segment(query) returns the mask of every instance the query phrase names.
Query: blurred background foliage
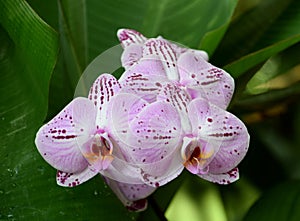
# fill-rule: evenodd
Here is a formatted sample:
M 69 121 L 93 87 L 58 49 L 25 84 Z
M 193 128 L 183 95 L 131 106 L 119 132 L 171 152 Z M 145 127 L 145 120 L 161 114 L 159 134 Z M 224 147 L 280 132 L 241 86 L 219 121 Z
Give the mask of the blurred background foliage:
M 0 0 L 0 162 L 0 220 L 162 220 L 167 219 L 175 221 L 180 220 L 230 221 L 247 220 L 300 220 L 300 214 L 300 80 L 300 1 L 296 0 L 174 0 L 139 0 L 135 1 L 109 0 L 27 0 Z M 208 50 L 211 63 L 227 70 L 236 79 L 236 92 L 229 110 L 244 120 L 251 136 L 250 151 L 240 165 L 240 180 L 228 186 L 220 186 L 206 182 L 185 172 L 175 180 L 159 189 L 150 197 L 148 210 L 139 214 L 127 212 L 103 182 L 100 176 L 78 187 L 71 189 L 58 187 L 55 182 L 55 171 L 39 155 L 34 145 L 35 133 L 40 126 L 59 112 L 73 97 L 76 85 L 82 73 L 89 63 L 99 54 L 117 44 L 116 30 L 123 27 L 135 29 L 150 37 L 162 36 L 190 47 Z

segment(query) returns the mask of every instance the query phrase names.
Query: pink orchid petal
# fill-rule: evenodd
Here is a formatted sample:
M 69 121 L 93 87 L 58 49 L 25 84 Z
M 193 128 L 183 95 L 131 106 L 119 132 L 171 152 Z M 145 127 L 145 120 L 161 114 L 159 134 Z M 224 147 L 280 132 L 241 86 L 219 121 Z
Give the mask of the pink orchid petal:
M 199 50 L 187 48 L 187 47 L 176 42 L 169 41 L 160 36 L 158 36 L 157 39 L 162 39 L 169 42 L 169 43 L 176 53 L 177 57 L 179 58 L 181 54 L 182 54 L 188 51 L 196 54 L 197 55 L 201 56 L 204 60 L 208 61 L 209 57 L 206 51 L 202 50 Z
M 205 61 L 200 54 L 189 51 L 180 56 L 178 60 L 178 67 L 180 78 L 180 83 L 186 86 L 187 90 L 190 94 L 193 99 L 201 97 L 218 106 L 224 109 L 226 109 L 232 97 L 234 89 L 234 80 L 228 73 L 223 70 L 216 67 Z
M 166 74 L 169 80 L 173 80 L 175 81 L 179 80 L 179 77 L 177 69 L 177 56 L 175 51 L 172 47 L 168 41 L 161 39 L 150 39 L 145 42 L 143 49 L 143 56 L 141 57 L 148 59 L 159 60 L 163 66 Z
M 136 64 L 142 57 L 143 46 L 139 44 L 132 44 L 128 46 L 124 49 L 124 50 L 121 56 L 121 62 L 123 67 L 127 70 L 132 66 Z
M 188 105 L 188 112 L 192 127 L 193 135 L 197 137 L 200 141 L 202 140 L 206 142 L 205 146 L 210 151 L 214 150 L 214 154 L 209 164 L 209 172 L 216 174 L 225 173 L 236 167 L 244 157 L 248 149 L 249 143 L 249 135 L 245 126 L 236 116 L 210 103 L 203 99 L 195 99 Z
M 99 171 L 102 175 L 116 181 L 124 183 L 137 184 L 147 184 L 154 187 L 161 186 L 169 182 L 178 176 L 182 172 L 183 168 L 182 161 L 179 151 L 180 145 L 178 147 L 174 148 L 173 152 L 164 158 L 152 163 L 142 163 L 138 164 L 125 161 L 125 158 L 129 159 L 128 154 L 130 155 L 130 149 L 127 153 L 127 156 L 124 157 L 120 150 L 115 146 L 114 150 L 114 160 L 106 170 Z
M 140 33 L 135 30 L 127 29 L 119 29 L 117 33 L 117 35 L 123 47 L 124 48 L 125 48 L 133 44 L 142 44 L 148 39 L 145 37 Z
M 131 122 L 129 122 L 129 132 L 127 138 L 124 142 L 130 149 L 135 150 L 130 153 L 131 158 L 133 156 L 132 161 L 141 163 L 150 163 L 158 161 L 165 157 L 174 150 L 174 147 L 178 146 L 180 141 L 181 131 L 180 118 L 175 108 L 171 104 L 162 102 L 155 102 L 145 107 L 141 112 L 137 114 Z
M 168 79 L 165 72 L 164 67 L 161 61 L 157 59 L 147 58 L 143 58 L 137 63 L 136 64 L 125 71 L 120 78 L 119 81 L 121 84 L 130 76 L 139 74 L 143 74 L 145 76 L 152 78 L 159 77 L 166 81 L 168 80 Z
M 135 165 L 129 163 L 116 157 L 115 157 L 113 161 L 107 169 L 105 170 L 100 171 L 101 174 L 106 177 L 119 182 L 135 184 L 142 184 L 144 183 L 140 176 L 140 169 Z
M 157 187 L 162 186 L 179 176 L 184 168 L 182 162 L 182 160 L 179 149 L 181 145 L 178 145 L 178 147 L 175 147 L 173 152 L 158 161 L 150 163 L 137 164 L 136 166 L 140 168 L 140 173 L 142 181 L 148 185 L 155 187 Z
M 109 133 L 116 142 L 117 146 L 126 145 L 128 135 L 130 131 L 129 130 L 129 122 L 132 121 L 139 112 L 148 105 L 148 102 L 133 94 L 125 93 L 119 93 L 112 99 L 107 108 L 108 118 L 109 119 L 108 123 L 109 127 L 107 128 Z
M 167 103 L 169 103 L 176 108 L 180 116 L 182 129 L 187 133 L 187 132 L 191 130 L 190 127 L 190 123 L 187 114 L 187 108 L 188 104 L 190 101 L 190 97 L 186 92 L 186 91 L 175 85 L 171 83 L 170 83 L 163 85 L 163 86 L 157 98 L 158 101 L 163 101 Z
M 229 184 L 234 182 L 239 179 L 239 175 L 238 168 L 235 168 L 230 171 L 225 173 L 218 174 L 214 174 L 210 173 L 206 174 L 198 175 L 200 177 L 211 182 L 221 184 Z
M 47 162 L 56 169 L 73 173 L 79 172 L 85 169 L 88 165 L 88 163 L 80 151 L 80 146 L 83 142 L 87 142 L 89 139 L 89 135 L 93 132 L 96 115 L 95 105 L 86 98 L 75 98 L 72 102 L 67 105 L 63 110 L 48 123 L 42 127 L 41 127 L 36 136 L 35 143 L 40 153 Z
M 188 49 L 189 51 L 193 53 L 197 56 L 203 57 L 202 58 L 206 61 L 210 60 L 209 59 L 209 57 L 206 51 L 202 50 Z
M 147 202 L 146 197 L 147 197 L 153 193 L 156 189 L 156 188 L 149 186 L 145 184 L 131 184 L 118 182 L 114 180 L 112 180 L 106 177 L 104 177 L 106 182 L 117 196 L 124 205 L 125 206 L 131 211 L 142 211 L 146 209 L 147 207 Z
M 127 76 L 123 78 L 121 82 L 122 88 L 122 92 L 132 93 L 135 94 L 150 103 L 155 101 L 157 96 L 159 93 L 162 87 L 162 82 L 166 81 L 166 78 L 162 76 L 158 75 L 150 75 L 146 73 L 151 69 L 151 65 L 147 71 L 141 71 L 133 72 L 130 76 L 129 74 L 125 72 Z M 147 64 L 144 64 L 144 60 L 143 62 L 137 65 L 132 69 L 134 70 L 139 69 L 135 67 L 141 66 L 139 65 L 143 63 L 143 68 L 147 68 Z
M 132 120 L 130 124 L 128 136 L 123 147 L 127 146 L 127 154 L 127 161 L 135 165 L 140 168 L 140 171 L 143 181 L 149 185 L 157 187 L 166 183 L 178 176 L 182 170 L 182 161 L 178 149 L 181 145 L 181 131 L 180 118 L 175 108 L 171 104 L 162 102 L 155 102 L 146 107 Z
M 93 177 L 99 173 L 90 167 L 87 167 L 82 171 L 74 173 L 59 171 L 58 169 L 57 173 L 56 178 L 57 176 L 57 184 L 61 186 L 68 187 L 74 187 L 79 185 L 85 182 Z
M 91 88 L 90 89 L 88 97 L 97 107 L 97 121 L 96 123 L 98 127 L 106 124 L 106 114 L 107 116 L 106 110 L 107 104 L 115 94 L 117 94 L 121 87 L 117 79 L 113 76 L 109 74 L 101 74 L 94 82 Z

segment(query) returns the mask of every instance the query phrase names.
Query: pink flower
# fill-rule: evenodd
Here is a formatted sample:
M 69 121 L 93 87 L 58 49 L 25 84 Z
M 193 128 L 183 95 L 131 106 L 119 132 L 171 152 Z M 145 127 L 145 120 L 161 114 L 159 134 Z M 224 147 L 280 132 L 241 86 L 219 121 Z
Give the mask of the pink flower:
M 228 184 L 238 179 L 239 175 L 238 170 L 236 167 L 244 157 L 248 149 L 249 143 L 249 136 L 245 125 L 236 117 L 225 110 L 230 102 L 234 91 L 234 82 L 232 77 L 228 73 L 221 69 L 214 66 L 207 62 L 208 56 L 204 51 L 201 51 L 183 48 L 160 37 L 156 38 L 148 39 L 136 31 L 127 29 L 122 29 L 118 31 L 118 36 L 124 48 L 122 59 L 122 63 L 126 70 L 119 81 L 127 91 L 135 94 L 150 102 L 164 101 L 173 105 L 177 110 L 180 116 L 182 131 L 182 143 L 181 151 L 183 162 L 183 166 L 192 173 L 196 174 L 204 179 L 222 184 Z
M 181 47 L 160 37 L 149 40 L 134 30 L 122 29 L 117 33 L 124 49 L 121 60 L 126 70 L 119 81 L 109 74 L 103 74 L 99 76 L 91 87 L 88 98 L 76 98 L 48 123 L 41 127 L 37 134 L 35 142 L 40 153 L 47 162 L 58 170 L 57 175 L 57 183 L 63 186 L 72 187 L 80 184 L 100 173 L 121 201 L 128 209 L 136 211 L 145 209 L 147 205 L 146 197 L 152 193 L 159 187 L 169 182 L 178 176 L 184 168 L 204 179 L 222 184 L 227 184 L 238 179 L 238 171 L 236 167 L 244 157 L 249 145 L 249 136 L 245 125 L 236 117 L 225 110 L 231 99 L 234 88 L 234 83 L 232 78 L 229 74 L 207 62 L 208 57 L 205 52 Z

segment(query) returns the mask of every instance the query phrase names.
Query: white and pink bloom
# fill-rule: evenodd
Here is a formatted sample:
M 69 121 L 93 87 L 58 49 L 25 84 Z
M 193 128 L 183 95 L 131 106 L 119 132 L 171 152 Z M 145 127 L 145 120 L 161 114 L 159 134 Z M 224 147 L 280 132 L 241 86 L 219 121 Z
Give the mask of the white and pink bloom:
M 118 30 L 118 36 L 124 49 L 121 59 L 125 72 L 118 81 L 110 74 L 101 74 L 91 87 L 88 98 L 76 98 L 68 105 L 53 119 L 39 130 L 35 142 L 40 153 L 48 163 L 58 170 L 57 177 L 58 184 L 64 186 L 75 186 L 84 182 L 100 173 L 125 206 L 132 210 L 144 210 L 147 205 L 146 197 L 153 193 L 155 189 L 169 182 L 178 176 L 184 168 L 204 179 L 221 184 L 228 184 L 238 179 L 239 175 L 237 166 L 246 154 L 249 144 L 249 136 L 245 125 L 236 117 L 225 110 L 230 102 L 234 88 L 234 82 L 231 76 L 223 70 L 216 67 L 207 62 L 208 57 L 205 52 L 181 47 L 160 37 L 148 39 L 136 31 L 127 29 Z

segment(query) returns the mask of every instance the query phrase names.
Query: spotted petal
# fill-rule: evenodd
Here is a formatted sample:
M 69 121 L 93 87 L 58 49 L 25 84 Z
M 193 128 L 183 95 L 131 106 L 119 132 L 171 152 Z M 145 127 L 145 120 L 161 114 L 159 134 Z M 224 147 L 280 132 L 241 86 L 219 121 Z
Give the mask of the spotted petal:
M 177 176 L 182 171 L 181 159 L 177 154 L 181 145 L 181 131 L 180 118 L 175 108 L 171 104 L 162 102 L 155 102 L 146 107 L 130 122 L 127 140 L 125 141 L 127 149 L 127 161 L 137 165 L 140 169 L 141 177 L 147 185 L 158 186 L 163 185 L 171 179 Z
M 163 85 L 157 98 L 158 101 L 163 101 L 167 103 L 169 103 L 174 107 L 176 108 L 180 116 L 181 124 L 183 131 L 187 132 L 190 131 L 190 123 L 187 114 L 187 108 L 188 104 L 190 101 L 190 97 L 186 92 L 186 91 L 172 83 L 168 83 Z
M 117 79 L 113 76 L 109 74 L 101 74 L 94 82 L 91 88 L 90 89 L 88 97 L 96 105 L 97 109 L 97 118 L 96 125 L 99 127 L 103 127 L 103 125 L 106 125 L 107 115 L 106 110 L 107 104 L 111 99 L 113 96 L 117 94 L 121 87 Z
M 232 77 L 228 73 L 223 70 L 216 67 L 205 61 L 202 56 L 198 53 L 193 53 L 192 51 L 188 51 L 180 56 L 178 60 L 178 67 L 180 78 L 180 83 L 186 86 L 187 90 L 190 94 L 193 99 L 199 97 L 203 98 L 216 105 L 224 109 L 226 109 L 232 97 L 234 89 L 234 82 Z
M 199 174 L 198 176 L 204 179 L 214 183 L 223 184 L 229 184 L 233 182 L 234 182 L 239 179 L 239 173 L 238 168 L 235 168 L 230 171 L 225 173 L 217 174 L 207 173 L 209 174 Z
M 136 64 L 125 71 L 120 78 L 119 81 L 121 83 L 130 76 L 139 74 L 143 74 L 144 76 L 155 77 L 160 77 L 164 79 L 162 80 L 168 80 L 164 67 L 160 59 L 155 58 L 154 60 L 153 57 L 149 56 L 147 56 L 143 58 L 137 63 Z
M 48 123 L 39 129 L 35 141 L 38 150 L 45 160 L 56 169 L 70 173 L 77 173 L 83 171 L 88 165 L 88 163 L 80 151 L 80 143 L 88 142 L 90 133 L 93 133 L 96 116 L 96 112 L 94 104 L 86 98 L 76 98 L 69 104 L 55 117 Z
M 127 72 L 125 72 L 121 82 L 122 88 L 122 92 L 132 93 L 151 103 L 155 101 L 162 88 L 163 82 L 167 81 L 167 80 L 164 76 L 160 75 L 155 75 L 154 73 L 148 74 L 149 69 L 151 70 L 152 65 L 148 66 L 144 61 L 134 67 L 133 69 L 135 70 L 142 64 L 145 69 L 149 67 L 147 71 L 140 70 L 134 71 L 131 75 Z M 152 63 L 154 62 L 149 61 Z
M 68 187 L 74 187 L 83 183 L 98 174 L 98 172 L 94 170 L 89 166 L 82 171 L 74 173 L 65 172 L 61 171 L 58 170 L 57 173 L 56 178 L 57 176 L 57 184 L 61 186 Z
M 206 142 L 206 146 L 209 150 L 215 152 L 209 163 L 209 173 L 216 174 L 226 173 L 236 167 L 244 157 L 248 149 L 249 143 L 249 135 L 245 126 L 236 116 L 210 103 L 203 99 L 195 99 L 188 105 L 188 113 L 192 126 L 192 134 L 198 138 L 198 139 Z
M 131 184 L 119 182 L 110 179 L 106 177 L 105 178 L 106 182 L 117 196 L 124 205 L 131 211 L 142 211 L 146 209 L 147 207 L 147 201 L 146 197 L 153 193 L 156 189 L 156 188 L 149 186 L 145 184 Z
M 158 36 L 157 39 L 162 39 L 169 42 L 169 43 L 175 51 L 178 58 L 179 56 L 180 58 L 180 55 L 188 51 L 196 54 L 197 55 L 201 56 L 204 60 L 208 61 L 209 57 L 206 51 L 202 50 L 191 49 L 186 47 L 183 45 L 177 44 L 179 43 L 169 41 L 160 36 Z
M 118 93 L 112 100 L 109 104 L 107 108 L 108 118 L 109 119 L 108 123 L 109 127 L 108 126 L 109 133 L 116 142 L 118 146 L 126 145 L 127 143 L 129 131 L 129 122 L 144 108 L 150 103 L 133 94 L 125 93 Z
M 175 81 L 179 80 L 179 77 L 177 69 L 177 56 L 175 51 L 172 47 L 169 42 L 163 39 L 150 39 L 145 42 L 143 49 L 143 55 L 142 57 L 146 59 L 151 59 L 160 61 L 169 80 L 173 80 Z
M 128 147 L 136 151 L 132 151 L 130 154 L 136 162 L 155 162 L 165 157 L 169 153 L 173 151 L 174 147 L 176 147 L 180 141 L 181 130 L 180 119 L 178 114 L 175 108 L 170 104 L 162 102 L 156 102 L 151 104 L 144 108 L 141 112 L 137 114 L 131 122 L 129 122 L 129 129 L 127 138 L 124 142 L 126 143 Z

